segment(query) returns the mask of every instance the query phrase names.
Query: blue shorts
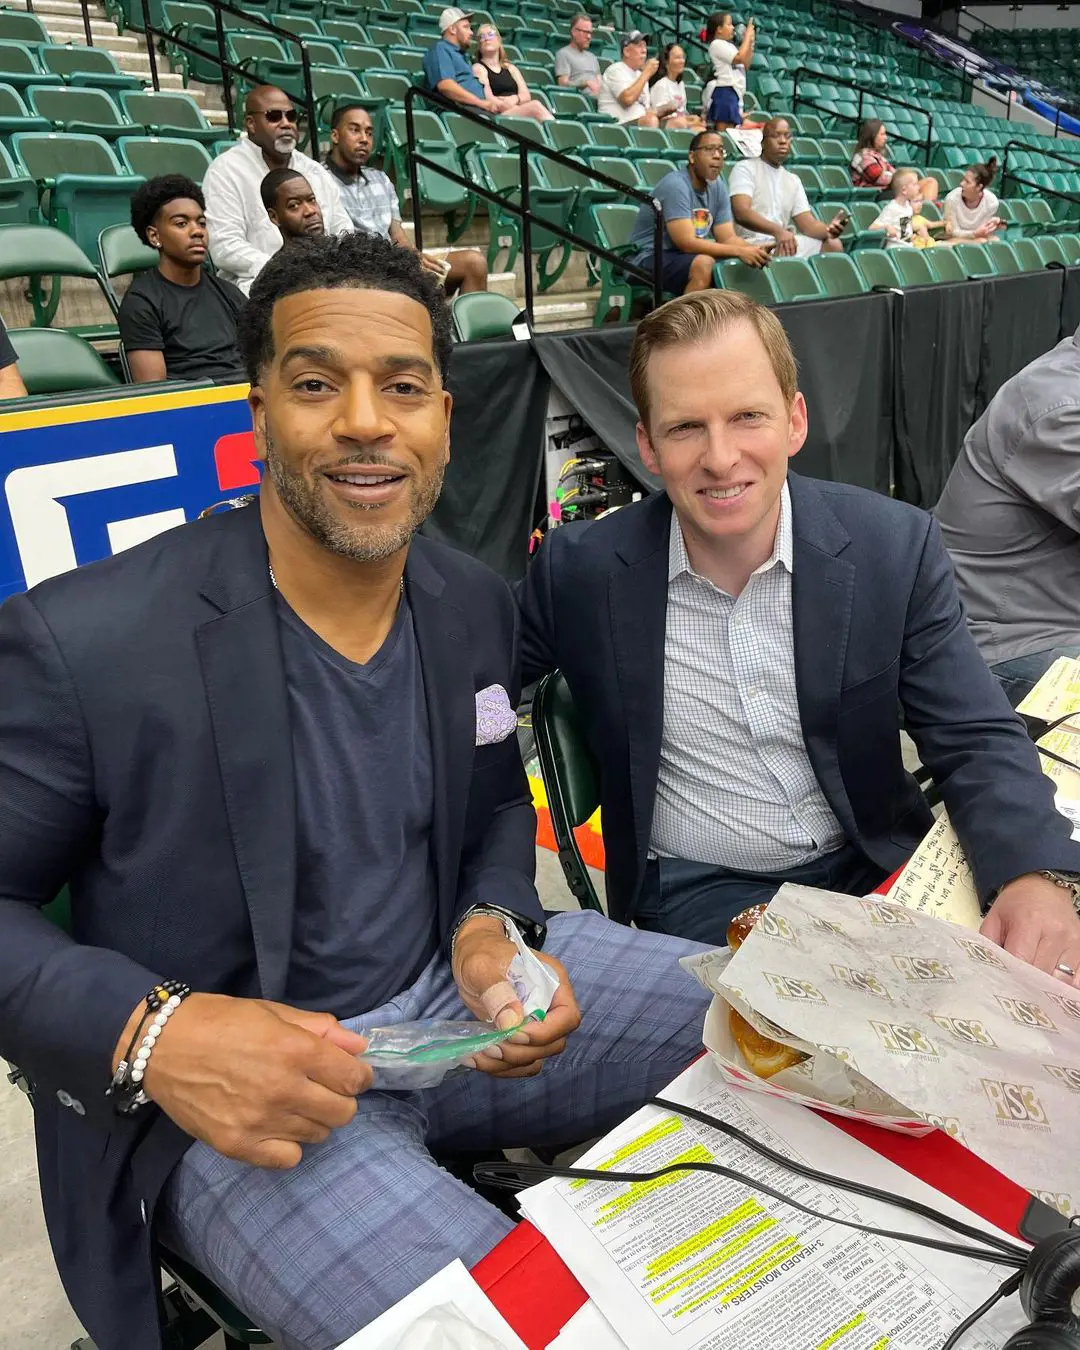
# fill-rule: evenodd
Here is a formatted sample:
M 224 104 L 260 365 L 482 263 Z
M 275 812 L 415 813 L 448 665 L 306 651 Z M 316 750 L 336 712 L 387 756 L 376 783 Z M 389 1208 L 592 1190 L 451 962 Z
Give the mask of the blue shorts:
M 707 120 L 710 122 L 723 123 L 735 126 L 740 125 L 742 120 L 738 96 L 734 88 L 730 86 L 717 86 L 712 95 Z
M 664 250 L 661 259 L 661 273 L 664 292 L 681 296 L 685 291 L 689 280 L 691 268 L 696 254 Z M 630 259 L 634 264 L 652 272 L 654 252 L 650 251 L 639 254 Z M 637 278 L 633 278 L 633 284 L 639 285 L 645 284 Z

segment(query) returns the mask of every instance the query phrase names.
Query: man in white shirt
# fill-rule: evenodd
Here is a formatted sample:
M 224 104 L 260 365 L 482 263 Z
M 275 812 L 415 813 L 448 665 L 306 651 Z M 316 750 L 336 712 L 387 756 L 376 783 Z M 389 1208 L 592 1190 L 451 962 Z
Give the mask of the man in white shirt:
M 328 234 L 346 234 L 354 229 L 343 207 L 336 182 L 322 165 L 295 149 L 298 137 L 297 114 L 292 98 L 274 86 L 258 86 L 249 92 L 245 105 L 245 137 L 215 159 L 207 171 L 203 183 L 212 259 L 220 277 L 233 282 L 246 294 L 259 271 L 281 247 L 281 233 L 270 220 L 261 198 L 261 185 L 269 170 L 289 167 L 305 177 L 314 191 Z
M 838 237 L 847 221 L 840 211 L 827 226 L 816 218 L 810 208 L 803 185 L 797 175 L 783 167 L 792 150 L 791 129 L 786 119 L 779 117 L 768 120 L 763 130 L 761 157 L 741 160 L 732 168 L 727 184 L 738 234 L 745 240 L 755 243 L 776 242 L 775 257 L 796 256 L 806 258 L 821 252 L 842 252 L 843 248 Z
M 624 34 L 622 41 L 622 60 L 614 63 L 603 73 L 598 100 L 598 111 L 607 114 L 621 124 L 632 124 L 647 127 L 658 127 L 659 121 L 656 113 L 651 107 L 649 81 L 660 67 L 656 58 L 647 59 L 648 37 L 636 29 Z

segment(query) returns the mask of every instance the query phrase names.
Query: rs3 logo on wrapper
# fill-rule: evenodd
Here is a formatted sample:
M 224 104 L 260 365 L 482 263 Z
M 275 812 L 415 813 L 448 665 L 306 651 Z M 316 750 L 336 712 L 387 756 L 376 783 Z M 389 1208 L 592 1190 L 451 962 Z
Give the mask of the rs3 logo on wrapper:
M 980 1082 L 994 1110 L 997 1120 L 1002 1123 L 1049 1130 L 1049 1119 L 1033 1086 L 982 1078 Z
M 955 978 L 950 967 L 940 960 L 917 955 L 911 956 L 893 955 L 893 963 L 908 982 L 955 982 Z
M 788 922 L 784 917 L 772 914 L 767 908 L 758 921 L 756 928 L 768 937 L 792 943 L 796 941 L 795 935 Z
M 778 998 L 790 1001 L 809 1002 L 827 1006 L 827 1001 L 820 991 L 807 981 L 769 972 L 762 972 Z
M 939 1053 L 935 1045 L 920 1031 L 916 1028 L 900 1024 L 893 1024 L 882 1021 L 871 1020 L 870 1024 L 884 1047 L 889 1053 L 937 1058 Z
M 1057 1026 L 1046 1011 L 1036 1003 L 997 995 L 996 1000 L 999 1005 L 1016 1024 L 1029 1028 L 1050 1031 L 1058 1031 Z
M 872 925 L 884 927 L 898 927 L 913 926 L 915 921 L 910 912 L 904 906 L 865 899 L 861 899 L 859 903 L 863 909 Z
M 880 999 L 891 1000 L 891 995 L 872 972 L 856 970 L 833 964 L 830 968 L 836 979 L 847 987 L 857 992 L 869 994 Z
M 927 1123 L 942 1131 L 958 1142 L 966 1146 L 966 1138 L 960 1120 L 952 1116 L 943 1116 L 931 1113 L 921 1113 Z
M 990 1048 L 996 1048 L 996 1043 L 981 1021 L 973 1019 L 955 1018 L 937 1014 L 930 1014 L 936 1025 L 958 1040 L 970 1045 L 977 1045 Z
M 1043 1068 L 1049 1075 L 1071 1092 L 1080 1093 L 1080 1068 L 1076 1067 L 1043 1064 Z
M 997 968 L 1004 968 L 1005 962 L 994 949 L 973 938 L 958 937 L 953 940 L 969 958 L 980 964 Z

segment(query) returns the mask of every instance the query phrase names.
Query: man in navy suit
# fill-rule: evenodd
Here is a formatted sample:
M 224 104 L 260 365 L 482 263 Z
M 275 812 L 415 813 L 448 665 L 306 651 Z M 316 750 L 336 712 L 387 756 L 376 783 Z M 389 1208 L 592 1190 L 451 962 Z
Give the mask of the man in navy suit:
M 639 325 L 630 365 L 640 457 L 667 490 L 598 522 L 551 532 L 520 589 L 524 679 L 562 668 L 600 768 L 609 909 L 614 918 L 720 945 L 732 914 L 771 897 L 785 880 L 863 895 L 904 862 L 933 821 L 926 800 L 902 763 L 900 725 L 909 732 L 941 791 L 988 912 L 982 931 L 1020 957 L 1071 982 L 1080 970 L 1080 922 L 1073 906 L 1080 855 L 1022 726 L 969 638 L 937 525 L 923 512 L 864 490 L 789 475 L 788 462 L 807 438 L 807 414 L 790 345 L 777 317 L 738 293 L 711 291 L 669 302 Z
M 255 283 L 239 324 L 256 439 L 267 469 L 259 503 L 192 524 L 8 600 L 0 614 L 0 1049 L 33 1079 L 40 1176 L 48 1228 L 67 1293 L 100 1350 L 143 1350 L 160 1344 L 153 1238 L 199 1267 L 287 1350 L 329 1350 L 458 1255 L 471 1265 L 511 1230 L 508 1218 L 438 1166 L 431 1154 L 566 1143 L 606 1130 L 662 1087 L 697 1051 L 707 995 L 676 963 L 693 945 L 624 928 L 592 913 L 544 917 L 533 884 L 535 820 L 516 740 L 516 610 L 506 585 L 470 557 L 412 535 L 437 499 L 449 448 L 449 319 L 444 297 L 413 254 L 369 235 L 322 238 L 272 259 Z M 547 1015 L 474 1058 L 473 1069 L 422 1092 L 372 1090 L 364 1030 L 417 1019 L 484 1017 L 509 1031 L 523 1016 L 508 970 L 522 933 L 560 982 Z M 71 937 L 39 913 L 67 882 L 71 896 Z

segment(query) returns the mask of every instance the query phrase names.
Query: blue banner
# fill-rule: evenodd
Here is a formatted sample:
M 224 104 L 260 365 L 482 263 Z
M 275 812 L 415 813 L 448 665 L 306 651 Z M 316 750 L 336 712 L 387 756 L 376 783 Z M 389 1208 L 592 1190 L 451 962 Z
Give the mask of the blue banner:
M 206 507 L 259 484 L 245 384 L 112 398 L 99 402 L 0 413 L 0 477 L 4 482 L 0 513 L 0 599 L 81 564 L 108 556 L 199 515 Z

